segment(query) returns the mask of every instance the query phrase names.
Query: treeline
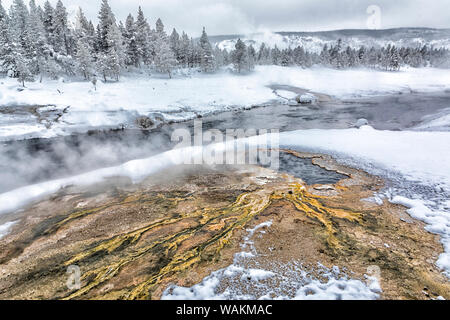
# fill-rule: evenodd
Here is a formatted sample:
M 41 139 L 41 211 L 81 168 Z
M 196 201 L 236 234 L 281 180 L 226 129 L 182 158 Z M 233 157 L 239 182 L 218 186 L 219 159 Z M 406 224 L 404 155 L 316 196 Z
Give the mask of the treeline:
M 310 67 L 314 65 L 321 65 L 336 68 L 366 67 L 397 70 L 403 65 L 409 65 L 415 67 L 429 66 L 438 67 L 449 67 L 449 51 L 444 49 L 433 49 L 426 46 L 419 49 L 390 46 L 381 49 L 361 47 L 357 50 L 349 47 L 343 48 L 340 39 L 334 47 L 325 45 L 320 53 L 309 52 L 300 47 L 281 50 L 276 47 L 270 48 L 263 44 L 256 50 L 252 45 L 248 46 L 239 39 L 231 52 L 212 46 L 204 29 L 199 39 L 194 39 L 183 32 L 179 34 L 175 29 L 168 35 L 160 18 L 157 20 L 153 29 L 139 6 L 136 17 L 129 14 L 124 23 L 116 20 L 107 0 L 102 0 L 97 26 L 87 19 L 81 8 L 77 12 L 75 25 L 70 25 L 66 8 L 60 0 L 54 8 L 47 0 L 43 7 L 36 5 L 35 0 L 31 0 L 27 6 L 23 0 L 14 0 L 8 14 L 0 2 L 0 73 L 17 78 L 22 83 L 46 76 L 52 78 L 63 76 L 81 76 L 87 80 L 93 80 L 100 76 L 103 80 L 119 80 L 120 75 L 127 71 L 141 70 L 164 73 L 171 77 L 174 70 L 180 68 L 197 68 L 203 72 L 213 72 L 223 66 L 232 65 L 236 72 L 249 71 L 257 64 Z
M 294 49 L 288 49 L 280 50 L 276 47 L 271 49 L 262 44 L 259 50 L 257 62 L 260 64 L 272 64 L 286 66 L 290 66 L 295 65 L 305 67 L 310 67 L 314 65 L 320 65 L 340 69 L 362 67 L 394 71 L 398 70 L 403 66 L 409 66 L 417 68 L 422 67 L 450 68 L 450 51 L 444 48 L 437 49 L 426 46 L 418 48 L 403 47 L 399 48 L 394 45 L 378 48 L 373 47 L 369 48 L 362 46 L 358 49 L 354 49 L 348 46 L 343 48 L 341 39 L 340 38 L 334 46 L 329 46 L 325 44 L 320 53 L 313 53 L 305 51 L 301 46 Z

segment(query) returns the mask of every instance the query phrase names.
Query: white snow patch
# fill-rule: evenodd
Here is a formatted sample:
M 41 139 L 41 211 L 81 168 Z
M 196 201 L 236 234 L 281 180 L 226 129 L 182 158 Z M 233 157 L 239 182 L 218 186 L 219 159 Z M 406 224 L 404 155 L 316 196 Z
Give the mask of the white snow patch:
M 253 281 L 257 281 L 266 279 L 275 275 L 275 273 L 270 271 L 260 269 L 250 268 L 252 269 L 248 269 L 246 273 L 245 273 L 240 277 L 243 279 L 248 279 Z
M 36 136 L 45 137 L 43 136 L 50 137 L 47 134 L 47 129 L 44 125 L 40 124 L 19 123 L 15 124 L 4 124 L 0 125 L 0 137 L 9 137 L 7 138 L 24 136 L 33 134 Z
M 9 233 L 10 229 L 13 225 L 17 223 L 17 221 L 13 221 L 11 222 L 7 222 L 1 225 L 0 226 L 0 239 L 1 239 Z
M 329 276 L 328 282 L 321 282 L 318 280 L 313 280 L 308 284 L 298 290 L 294 299 L 299 300 L 374 300 L 379 297 L 378 292 L 381 292 L 377 281 L 373 281 L 374 284 L 370 287 L 367 287 L 366 283 L 359 280 L 349 279 L 344 278 L 340 280 Z
M 380 206 L 381 205 L 383 204 L 383 198 L 379 195 L 374 195 L 374 196 L 366 198 L 360 199 L 363 201 L 374 203 Z
M 307 94 L 303 94 L 297 97 L 297 101 L 302 104 L 311 104 L 316 102 L 317 98 L 312 94 L 306 93 Z

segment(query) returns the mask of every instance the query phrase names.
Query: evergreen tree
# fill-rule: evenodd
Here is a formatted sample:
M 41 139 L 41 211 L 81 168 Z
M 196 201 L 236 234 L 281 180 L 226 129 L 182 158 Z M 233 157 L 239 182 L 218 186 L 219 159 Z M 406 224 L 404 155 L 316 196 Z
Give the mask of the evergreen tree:
M 0 22 L 4 21 L 5 22 L 7 23 L 9 19 L 9 17 L 6 12 L 6 11 L 3 6 L 2 3 L 2 1 L 0 0 Z
M 167 36 L 164 29 L 164 24 L 163 24 L 161 19 L 159 17 L 156 22 L 156 32 L 160 38 L 165 38 Z
M 84 77 L 85 80 L 89 80 L 91 76 L 92 74 L 93 76 L 94 67 L 93 58 L 91 53 L 91 49 L 86 39 L 80 38 L 77 43 L 77 51 L 76 56 L 80 72 Z
M 14 54 L 15 64 L 15 68 L 16 68 L 15 72 L 16 74 L 15 75 L 20 83 L 22 83 L 22 86 L 25 87 L 25 81 L 34 81 L 33 75 L 32 74 L 28 66 L 29 65 L 29 61 L 24 54 L 22 49 L 17 49 Z
M 100 11 L 98 16 L 99 22 L 98 26 L 97 31 L 98 51 L 105 53 L 109 52 L 108 34 L 113 26 L 116 25 L 115 17 L 107 0 L 102 0 Z
M 287 49 L 281 51 L 281 55 L 280 64 L 283 66 L 287 66 L 291 65 L 291 52 Z
M 138 63 L 142 62 L 145 64 L 150 64 L 152 59 L 152 51 L 149 43 L 151 30 L 150 26 L 147 21 L 141 8 L 139 7 L 136 21 L 135 42 L 137 53 L 137 58 L 139 62 Z
M 10 35 L 10 29 L 9 18 L 0 1 L 0 73 L 7 74 L 12 77 L 16 75 L 16 70 L 14 54 L 14 46 L 11 40 Z
M 258 63 L 261 64 L 265 65 L 266 64 L 270 64 L 271 62 L 271 57 L 270 50 L 266 45 L 265 43 L 262 43 L 259 49 L 257 59 Z
M 247 70 L 251 71 L 252 70 L 255 68 L 256 58 L 256 52 L 253 46 L 251 44 L 248 48 L 247 53 Z
M 76 14 L 75 21 L 75 32 L 78 39 L 82 38 L 86 38 L 90 36 L 91 32 L 91 26 L 89 22 L 83 12 L 81 7 L 79 7 Z
M 137 38 L 137 31 L 135 22 L 133 17 L 130 13 L 126 19 L 125 28 L 125 32 L 124 39 L 126 46 L 126 64 L 132 66 L 138 67 L 141 55 L 141 52 L 138 47 Z
M 280 65 L 281 63 L 281 52 L 277 46 L 275 45 L 273 49 L 271 51 L 271 56 L 272 64 L 276 65 Z
M 363 46 L 362 45 L 359 49 L 357 54 L 358 62 L 359 65 L 363 65 L 363 66 L 367 65 L 368 61 L 367 52 L 366 48 Z
M 54 28 L 53 24 L 54 14 L 54 10 L 52 6 L 48 0 L 47 0 L 44 5 L 43 22 L 46 34 L 48 44 L 52 46 L 53 46 L 54 42 Z
M 338 41 L 336 45 L 331 47 L 329 53 L 331 67 L 332 66 L 336 68 L 342 68 L 343 66 L 342 53 L 341 55 L 342 45 L 342 40 L 340 39 L 338 39 Z
M 28 21 L 27 25 L 29 38 L 28 41 L 28 45 L 30 49 L 29 57 L 31 61 L 30 69 L 33 73 L 42 75 L 44 69 L 47 62 L 47 57 L 49 52 L 48 48 L 47 41 L 45 34 L 45 29 L 37 6 L 36 5 L 34 0 L 31 0 L 29 5 L 30 9 Z
M 178 60 L 179 58 L 179 61 L 183 67 L 187 67 L 189 65 L 190 47 L 190 40 L 187 34 L 183 31 L 180 42 L 179 55 Z
M 235 45 L 235 49 L 232 53 L 232 62 L 235 70 L 239 73 L 243 70 L 245 70 L 248 65 L 248 61 L 247 48 L 244 42 L 239 38 Z
M 53 42 L 54 50 L 64 55 L 71 55 L 73 52 L 73 42 L 72 36 L 68 27 L 68 23 L 67 18 L 68 15 L 66 9 L 61 1 L 62 0 L 58 0 L 55 8 L 54 13 L 52 24 L 54 29 L 53 34 L 54 44 Z
M 123 45 L 123 40 L 119 29 L 114 23 L 110 28 L 107 37 L 108 47 L 108 51 L 106 55 L 107 59 L 107 64 L 108 70 L 110 77 L 115 79 L 118 82 L 121 70 L 125 63 L 125 49 Z
M 215 64 L 214 57 L 212 51 L 212 47 L 209 41 L 208 37 L 206 33 L 205 28 L 203 28 L 202 36 L 201 37 L 199 43 L 200 46 L 201 68 L 203 72 L 211 72 L 215 70 Z
M 167 36 L 164 30 L 164 26 L 161 20 L 161 19 L 158 18 L 155 25 L 156 28 L 154 30 L 150 30 L 149 37 L 149 47 L 150 55 L 152 62 L 155 62 L 158 43 L 160 43 L 161 39 L 165 39 L 168 37 Z
M 173 51 L 176 59 L 177 59 L 178 63 L 180 63 L 181 59 L 180 52 L 181 46 L 181 42 L 180 37 L 176 29 L 174 28 L 171 34 L 169 39 L 170 43 L 171 50 Z
M 322 65 L 329 66 L 331 65 L 330 60 L 330 51 L 327 44 L 325 44 L 320 54 L 320 62 Z
M 298 46 L 292 51 L 293 57 L 292 62 L 299 66 L 306 67 L 307 63 L 306 59 L 307 61 L 306 53 L 303 48 L 304 47 Z
M 222 51 L 223 59 L 223 64 L 221 65 L 225 66 L 229 65 L 231 62 L 230 54 L 229 54 L 227 50 L 223 49 Z
M 155 55 L 155 65 L 158 71 L 162 73 L 167 73 L 170 79 L 172 76 L 172 71 L 175 67 L 177 63 L 173 52 L 170 47 L 170 45 L 166 38 L 162 37 L 158 38 Z
M 94 52 L 99 53 L 102 51 L 102 32 L 100 26 L 100 24 L 97 24 L 95 31 Z
M 18 43 L 25 51 L 25 53 L 29 53 L 30 49 L 28 46 L 28 41 L 30 37 L 28 33 L 28 17 L 29 13 L 27 8 L 22 0 L 14 0 L 10 12 L 10 34 L 12 41 Z
M 102 75 L 104 82 L 107 82 L 107 78 L 111 73 L 110 62 L 109 60 L 110 58 L 108 54 L 103 52 L 99 52 L 97 55 L 96 60 L 96 68 L 98 72 Z
M 390 50 L 389 55 L 389 69 L 393 71 L 398 71 L 400 67 L 400 57 L 397 49 L 394 45 Z

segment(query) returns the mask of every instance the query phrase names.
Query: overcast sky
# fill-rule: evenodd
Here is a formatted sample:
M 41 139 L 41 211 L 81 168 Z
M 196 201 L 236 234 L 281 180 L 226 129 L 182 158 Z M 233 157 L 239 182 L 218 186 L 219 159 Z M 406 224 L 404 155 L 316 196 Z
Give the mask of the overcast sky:
M 450 28 L 450 0 L 109 0 L 110 4 L 118 19 L 124 20 L 129 12 L 135 14 L 139 4 L 143 9 L 145 14 L 152 26 L 159 16 L 169 31 L 175 26 L 178 30 L 184 30 L 193 36 L 198 35 L 204 25 L 210 35 L 227 34 L 241 34 L 262 31 L 311 31 L 356 28 L 367 28 L 367 20 L 369 16 L 366 11 L 369 5 L 378 5 L 381 10 L 381 28 L 404 27 L 421 27 Z M 62 0 L 70 12 L 74 13 L 77 7 L 81 6 L 89 18 L 95 21 L 101 0 Z M 9 7 L 13 0 L 1 0 L 4 6 Z M 35 0 L 39 4 L 43 4 L 46 0 Z M 53 5 L 58 0 L 49 0 Z

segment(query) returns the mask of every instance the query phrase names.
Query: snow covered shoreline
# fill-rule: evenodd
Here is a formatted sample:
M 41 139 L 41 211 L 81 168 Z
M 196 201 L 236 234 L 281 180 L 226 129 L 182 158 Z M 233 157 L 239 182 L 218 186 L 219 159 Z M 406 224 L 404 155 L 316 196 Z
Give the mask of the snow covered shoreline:
M 29 119 L 15 118 L 14 114 L 5 114 L 0 112 L 0 139 L 5 140 L 19 138 L 58 136 L 91 129 L 108 127 L 117 128 L 133 124 L 138 116 L 158 114 L 166 121 L 181 121 L 212 113 L 245 108 L 272 102 L 287 103 L 268 87 L 274 85 L 285 85 L 322 93 L 341 98 L 372 96 L 402 92 L 433 92 L 450 90 L 450 70 L 426 68 L 418 69 L 406 69 L 400 72 L 384 72 L 365 69 L 345 70 L 338 70 L 323 68 L 304 69 L 297 67 L 258 66 L 252 74 L 239 75 L 223 70 L 219 73 L 206 75 L 195 72 L 187 72 L 169 80 L 163 77 L 139 75 L 122 78 L 120 82 L 98 83 L 96 91 L 90 82 L 67 82 L 46 80 L 42 83 L 27 83 L 27 87 L 23 91 L 15 79 L 6 78 L 0 79 L 0 108 L 7 106 L 53 106 L 58 109 L 68 108 L 58 121 L 50 124 L 41 123 L 32 117 Z

